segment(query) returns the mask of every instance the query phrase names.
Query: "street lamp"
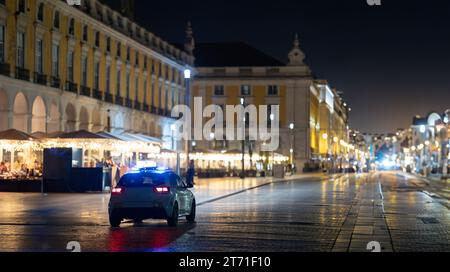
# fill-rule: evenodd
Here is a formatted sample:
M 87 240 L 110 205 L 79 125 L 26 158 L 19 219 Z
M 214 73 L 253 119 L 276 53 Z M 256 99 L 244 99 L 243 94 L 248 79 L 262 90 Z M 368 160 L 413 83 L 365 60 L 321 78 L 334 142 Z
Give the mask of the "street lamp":
M 290 163 L 292 167 L 294 163 L 294 131 L 293 131 L 295 127 L 294 123 L 290 123 L 289 127 L 291 135 L 290 142 Z
M 242 126 L 243 134 L 243 138 L 241 144 L 242 153 L 241 164 L 241 171 L 240 178 L 243 179 L 245 178 L 245 123 L 246 125 L 245 110 L 244 113 L 244 117 L 242 121 L 243 122 Z M 245 109 L 245 99 L 246 98 L 242 97 L 240 99 L 240 103 Z
M 191 70 L 188 68 L 187 67 L 184 71 L 184 76 L 186 89 L 185 100 L 185 104 L 188 108 L 191 104 L 190 100 L 190 88 Z M 190 150 L 189 143 L 190 138 L 189 140 L 186 136 L 185 143 L 186 163 L 186 173 L 187 173 L 189 166 L 189 148 Z M 190 129 L 192 128 L 187 128 Z

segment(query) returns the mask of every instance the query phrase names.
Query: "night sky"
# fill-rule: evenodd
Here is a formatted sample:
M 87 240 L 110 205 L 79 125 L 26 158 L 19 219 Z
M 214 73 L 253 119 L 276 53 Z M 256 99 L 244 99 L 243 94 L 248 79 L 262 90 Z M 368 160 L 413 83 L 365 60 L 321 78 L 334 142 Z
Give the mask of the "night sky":
M 443 112 L 445 108 L 450 108 L 450 1 L 440 0 L 427 1 L 409 0 L 382 0 L 382 6 L 374 7 L 367 5 L 366 0 L 327 1 L 323 0 L 280 0 L 267 2 L 245 0 L 173 1 L 158 1 L 136 0 L 136 20 L 159 36 L 171 42 L 183 42 L 186 21 L 190 20 L 193 26 L 196 42 L 243 41 L 283 61 L 287 61 L 287 54 L 291 47 L 295 31 L 299 33 L 301 46 L 306 55 L 306 62 L 311 68 L 316 77 L 329 80 L 331 85 L 344 93 L 344 97 L 353 110 L 351 116 L 351 126 L 364 132 L 390 132 L 410 125 L 413 115 L 425 115 L 431 111 Z

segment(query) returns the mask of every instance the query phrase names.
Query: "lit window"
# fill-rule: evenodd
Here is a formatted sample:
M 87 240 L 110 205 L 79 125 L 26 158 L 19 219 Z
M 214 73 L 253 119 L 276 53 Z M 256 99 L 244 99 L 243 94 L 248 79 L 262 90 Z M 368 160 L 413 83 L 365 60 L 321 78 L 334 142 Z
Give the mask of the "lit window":
M 37 39 L 36 42 L 35 56 L 36 58 L 36 72 L 40 74 L 42 74 L 43 70 L 43 56 L 42 52 L 43 48 L 43 43 L 42 39 Z
M 25 43 L 25 33 L 21 32 L 18 32 L 17 35 L 17 67 L 22 68 L 24 68 L 25 60 L 25 49 L 24 51 Z
M 52 46 L 52 76 L 57 78 L 58 76 L 59 78 L 59 45 L 54 43 Z

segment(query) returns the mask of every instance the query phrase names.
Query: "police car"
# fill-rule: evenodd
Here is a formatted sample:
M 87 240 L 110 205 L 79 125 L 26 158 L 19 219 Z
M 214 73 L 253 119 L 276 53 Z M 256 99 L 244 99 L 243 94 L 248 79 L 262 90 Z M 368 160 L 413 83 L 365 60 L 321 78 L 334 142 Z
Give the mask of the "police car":
M 196 210 L 196 203 L 194 195 L 189 189 L 184 179 L 171 170 L 162 168 L 151 167 L 147 168 L 142 168 L 136 171 L 125 174 L 120 180 L 116 187 L 112 189 L 109 205 L 109 219 L 111 227 L 119 227 L 121 223 L 124 219 L 130 219 L 139 222 L 146 219 L 166 219 L 169 226 L 177 226 L 179 217 L 185 217 L 188 222 L 195 222 Z

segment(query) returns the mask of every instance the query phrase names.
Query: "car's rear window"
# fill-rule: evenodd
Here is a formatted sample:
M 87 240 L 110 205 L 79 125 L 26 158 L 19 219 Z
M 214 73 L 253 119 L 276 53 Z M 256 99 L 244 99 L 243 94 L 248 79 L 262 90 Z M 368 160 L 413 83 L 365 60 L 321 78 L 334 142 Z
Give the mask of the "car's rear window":
M 165 184 L 168 180 L 166 176 L 168 175 L 156 174 L 147 174 L 135 173 L 131 173 L 123 176 L 120 180 L 118 184 L 118 186 L 125 187 L 139 187 L 152 186 Z

